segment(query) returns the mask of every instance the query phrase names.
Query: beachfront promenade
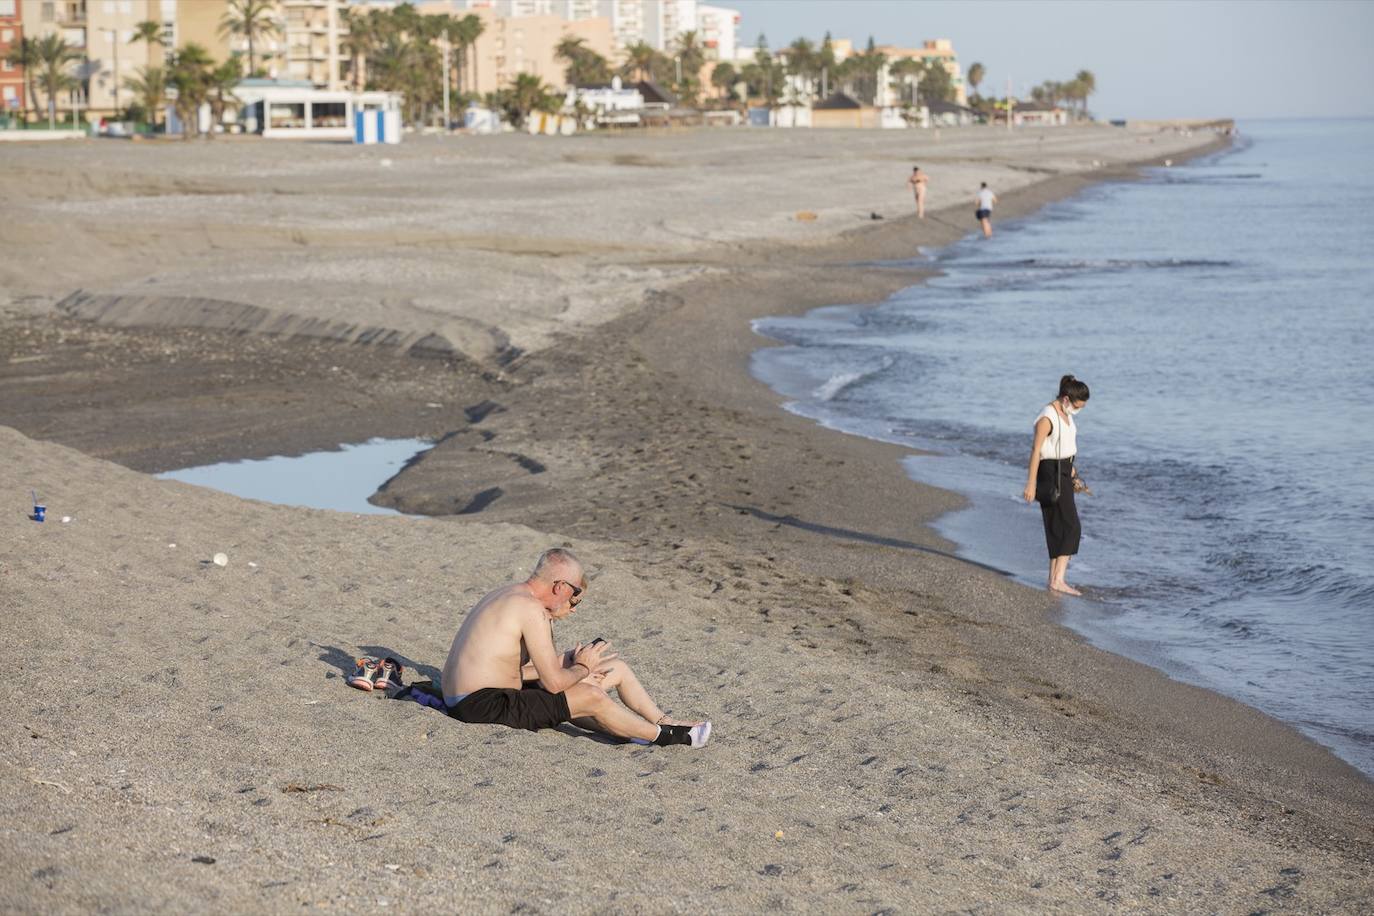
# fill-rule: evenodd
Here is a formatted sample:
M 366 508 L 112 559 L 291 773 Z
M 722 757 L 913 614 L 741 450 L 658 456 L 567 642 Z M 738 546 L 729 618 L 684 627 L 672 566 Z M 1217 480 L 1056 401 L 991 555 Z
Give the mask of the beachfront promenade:
M 1179 160 L 1213 139 L 1092 127 L 1006 135 L 983 129 L 932 134 L 693 132 L 625 137 L 432 139 L 385 151 L 314 145 L 88 143 L 3 150 L 0 296 L 0 493 L 44 492 L 50 519 L 0 518 L 0 617 L 14 667 L 6 682 L 0 906 L 8 910 L 675 911 L 1195 910 L 1357 912 L 1370 895 L 1373 797 L 1367 779 L 1256 711 L 1088 647 L 1052 622 L 1053 600 L 947 555 L 950 547 L 922 525 L 957 499 L 905 480 L 896 448 L 835 434 L 780 410 L 776 396 L 748 377 L 752 317 L 876 299 L 921 279 L 920 265 L 873 267 L 974 232 L 973 191 L 988 180 L 1008 220 L 1142 161 Z M 682 716 L 709 715 L 717 730 L 707 749 L 685 753 L 605 743 L 572 730 L 531 734 L 469 725 L 342 686 L 356 653 L 395 654 L 432 676 L 466 608 L 493 584 L 522 577 L 539 549 L 566 540 L 591 567 L 592 589 L 558 642 L 608 637 Z M 376 499 L 437 518 L 373 518 L 267 505 L 150 477 L 147 471 L 405 433 L 450 437 Z M 274 326 L 356 340 L 347 327 L 391 329 L 417 350 L 263 333 Z M 931 175 L 930 218 L 917 226 L 904 180 L 915 162 Z M 59 310 L 78 290 L 107 304 L 105 324 Z M 446 515 L 497 489 L 480 513 Z

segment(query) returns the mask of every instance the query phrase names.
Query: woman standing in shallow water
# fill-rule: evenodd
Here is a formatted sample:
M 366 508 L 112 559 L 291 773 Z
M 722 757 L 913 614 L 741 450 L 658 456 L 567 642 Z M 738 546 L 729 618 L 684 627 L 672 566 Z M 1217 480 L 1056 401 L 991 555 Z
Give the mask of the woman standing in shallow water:
M 1048 586 L 1051 590 L 1073 595 L 1082 594 L 1066 583 L 1065 578 L 1070 558 L 1079 551 L 1081 528 L 1074 499 L 1076 472 L 1074 460 L 1077 452 L 1075 416 L 1089 400 L 1089 387 L 1070 374 L 1062 377 L 1057 398 L 1044 408 L 1035 421 L 1033 446 L 1030 458 L 1027 483 L 1023 495 L 1027 502 L 1035 500 L 1040 503 L 1048 552 L 1050 557 Z

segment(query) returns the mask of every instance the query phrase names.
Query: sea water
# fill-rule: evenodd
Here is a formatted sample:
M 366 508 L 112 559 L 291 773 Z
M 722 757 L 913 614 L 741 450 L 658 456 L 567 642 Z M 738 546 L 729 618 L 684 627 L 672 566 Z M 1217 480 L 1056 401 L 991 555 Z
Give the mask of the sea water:
M 432 443 L 418 439 L 385 439 L 375 438 L 363 443 L 342 445 L 337 449 L 307 453 L 297 456 L 275 456 L 264 459 L 227 462 L 175 470 L 156 475 L 162 479 L 174 479 L 243 497 L 277 504 L 363 514 L 402 514 L 394 510 L 369 503 L 368 498 L 415 456 L 431 447 Z
M 1065 622 L 1098 645 L 1156 666 L 1177 678 L 1231 695 L 1286 721 L 1374 776 L 1374 169 L 1374 120 L 1246 122 L 1230 151 L 1179 167 L 1153 169 L 1140 181 L 1100 185 L 1019 222 L 996 223 L 992 240 L 971 235 L 933 256 L 942 275 L 870 309 L 839 305 L 798 317 L 761 319 L 755 330 L 784 344 L 755 353 L 753 372 L 789 398 L 790 409 L 843 431 L 911 445 L 932 454 L 906 459 L 909 476 L 969 495 L 971 505 L 936 524 L 966 555 L 1043 587 L 1048 566 L 1038 508 L 1022 501 L 1034 419 L 1069 371 L 1090 385 L 1092 397 L 1079 418 L 1079 467 L 1095 494 L 1078 500 L 1085 538 L 1068 574 L 1086 599 L 1065 599 Z

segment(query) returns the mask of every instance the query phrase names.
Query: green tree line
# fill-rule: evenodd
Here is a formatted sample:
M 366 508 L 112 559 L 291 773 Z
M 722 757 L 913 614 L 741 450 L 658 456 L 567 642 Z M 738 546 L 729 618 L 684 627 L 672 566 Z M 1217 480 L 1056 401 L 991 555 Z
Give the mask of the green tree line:
M 1035 102 L 1053 105 L 1067 105 L 1071 110 L 1076 109 L 1076 116 L 1085 119 L 1089 117 L 1087 106 L 1088 99 L 1096 90 L 1096 78 L 1090 70 L 1079 70 L 1073 79 L 1066 81 L 1047 80 L 1029 90 L 1031 97 Z M 985 112 L 1005 108 L 1006 100 L 978 95 L 977 88 L 984 78 L 987 71 L 982 63 L 974 63 L 968 68 L 967 79 L 970 89 L 970 106 Z

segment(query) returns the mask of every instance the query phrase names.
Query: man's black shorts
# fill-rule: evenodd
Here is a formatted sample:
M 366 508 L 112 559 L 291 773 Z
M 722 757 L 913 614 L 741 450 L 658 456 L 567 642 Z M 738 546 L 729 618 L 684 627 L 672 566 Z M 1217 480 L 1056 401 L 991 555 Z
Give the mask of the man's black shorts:
M 469 694 L 449 710 L 451 716 L 469 724 L 499 724 L 518 729 L 535 730 L 554 727 L 572 719 L 565 693 L 551 693 L 542 688 L 537 681 L 524 681 L 521 688 L 483 688 Z
M 992 211 L 989 209 L 980 209 L 975 210 L 975 219 L 980 220 L 990 217 Z

